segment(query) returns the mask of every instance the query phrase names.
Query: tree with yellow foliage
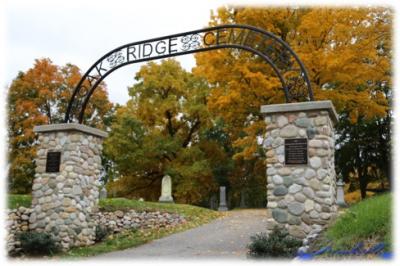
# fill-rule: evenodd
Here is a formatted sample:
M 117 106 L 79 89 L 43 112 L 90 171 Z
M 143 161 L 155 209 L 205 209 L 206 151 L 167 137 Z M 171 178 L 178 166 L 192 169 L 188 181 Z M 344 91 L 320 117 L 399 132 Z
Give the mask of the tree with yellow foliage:
M 206 101 L 209 91 L 208 84 L 202 79 L 194 76 L 186 71 L 175 60 L 165 60 L 158 64 L 151 62 L 141 68 L 136 77 L 138 83 L 129 88 L 130 99 L 125 106 L 118 109 L 111 130 L 110 135 L 104 142 L 104 153 L 115 162 L 115 167 L 122 177 L 109 185 L 117 188 L 119 195 L 130 197 L 143 197 L 147 200 L 159 200 L 162 176 L 169 174 L 172 178 L 174 199 L 178 202 L 197 204 L 207 197 L 210 191 L 217 189 L 216 183 L 213 179 L 212 165 L 220 161 L 219 157 L 224 158 L 218 147 L 205 139 L 203 131 L 211 127 L 213 123 L 207 110 Z
M 385 8 L 263 8 L 238 7 L 223 7 L 218 9 L 216 14 L 212 14 L 210 24 L 211 26 L 223 24 L 248 24 L 273 33 L 289 44 L 303 62 L 308 72 L 316 100 L 332 100 L 342 120 L 348 121 L 353 125 L 386 117 L 390 112 L 391 65 L 392 51 L 391 42 L 392 20 L 392 10 Z M 249 53 L 231 49 L 213 51 L 196 55 L 197 66 L 194 70 L 195 74 L 204 77 L 210 82 L 212 89 L 208 102 L 208 106 L 213 115 L 222 116 L 226 125 L 226 131 L 230 132 L 234 147 L 238 148 L 235 159 L 253 160 L 257 154 L 257 138 L 262 136 L 265 125 L 260 112 L 260 105 L 284 102 L 284 95 L 278 80 L 269 67 L 262 62 L 260 58 Z M 351 171 L 357 171 L 357 167 L 354 163 Z M 337 156 L 341 155 L 340 148 Z M 364 177 L 359 175 L 360 180 Z

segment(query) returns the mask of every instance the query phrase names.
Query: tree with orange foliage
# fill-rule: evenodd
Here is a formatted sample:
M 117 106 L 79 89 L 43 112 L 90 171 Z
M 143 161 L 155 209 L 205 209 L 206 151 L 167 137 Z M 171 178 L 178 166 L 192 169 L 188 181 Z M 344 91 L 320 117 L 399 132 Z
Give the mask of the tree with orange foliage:
M 68 102 L 74 88 L 81 77 L 79 68 L 71 64 L 61 67 L 53 64 L 50 59 L 40 59 L 35 61 L 34 66 L 25 72 L 20 72 L 14 80 L 8 89 L 8 132 L 9 142 L 8 153 L 9 165 L 8 178 L 10 191 L 14 193 L 26 193 L 30 191 L 32 182 L 34 175 L 34 160 L 36 152 L 35 145 L 36 137 L 33 131 L 33 127 L 37 125 L 56 123 L 62 123 Z M 93 115 L 88 116 L 86 124 L 102 128 L 104 128 L 111 114 L 112 108 L 112 104 L 109 102 L 105 86 L 103 83 L 92 98 L 88 112 Z

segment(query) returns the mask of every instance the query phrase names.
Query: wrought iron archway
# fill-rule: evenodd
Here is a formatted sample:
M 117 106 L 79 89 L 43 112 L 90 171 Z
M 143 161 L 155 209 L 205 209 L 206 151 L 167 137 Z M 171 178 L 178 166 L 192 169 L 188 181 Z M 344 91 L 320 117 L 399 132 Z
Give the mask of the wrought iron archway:
M 114 49 L 103 56 L 92 65 L 82 77 L 75 89 L 68 104 L 65 120 L 66 123 L 74 121 L 73 114 L 79 114 L 78 117 L 79 124 L 83 122 L 84 114 L 86 107 L 91 96 L 102 80 L 114 71 L 126 65 L 141 62 L 218 49 L 225 48 L 231 48 L 242 49 L 251 52 L 260 57 L 271 66 L 281 83 L 285 94 L 286 102 L 301 101 L 308 101 L 313 100 L 313 94 L 308 76 L 304 65 L 289 45 L 278 37 L 271 33 L 255 27 L 247 25 L 234 25 L 230 24 L 212 27 L 171 35 L 146 40 L 127 44 Z

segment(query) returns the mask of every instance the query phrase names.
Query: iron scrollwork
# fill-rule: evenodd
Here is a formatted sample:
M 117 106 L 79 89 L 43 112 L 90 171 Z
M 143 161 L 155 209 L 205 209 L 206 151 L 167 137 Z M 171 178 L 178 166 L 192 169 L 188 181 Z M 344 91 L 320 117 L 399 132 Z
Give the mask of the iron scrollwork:
M 201 36 L 198 34 L 190 34 L 192 35 L 187 35 L 182 37 L 181 40 L 182 45 L 181 48 L 184 51 L 186 51 L 199 48 L 201 45 Z
M 222 25 L 213 27 L 131 43 L 118 47 L 106 54 L 94 63 L 81 78 L 74 91 L 69 102 L 64 122 L 72 122 L 77 119 L 79 123 L 83 122 L 86 107 L 91 96 L 100 83 L 110 74 L 121 67 L 130 64 L 175 56 L 224 48 L 231 48 L 245 50 L 258 56 L 270 66 L 280 81 L 286 97 L 286 102 L 307 101 L 313 100 L 313 94 L 308 76 L 305 67 L 294 51 L 282 40 L 273 34 L 258 28 L 246 25 Z
M 118 51 L 110 55 L 107 59 L 108 62 L 110 67 L 113 68 L 121 64 L 125 61 L 125 57 L 122 55 L 122 51 Z

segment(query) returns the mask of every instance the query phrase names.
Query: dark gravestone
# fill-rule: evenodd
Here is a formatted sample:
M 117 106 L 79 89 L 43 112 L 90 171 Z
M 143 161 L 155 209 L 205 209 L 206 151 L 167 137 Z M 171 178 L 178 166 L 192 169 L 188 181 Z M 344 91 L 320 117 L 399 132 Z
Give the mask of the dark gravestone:
M 246 192 L 243 190 L 241 190 L 240 197 L 240 206 L 238 207 L 243 208 L 244 208 L 248 207 L 246 205 Z
M 218 208 L 218 199 L 216 195 L 215 194 L 211 196 L 210 199 L 210 209 L 217 210 Z
M 305 138 L 300 138 L 296 139 L 285 139 L 285 164 L 288 165 L 300 165 L 307 164 L 308 162 L 307 143 L 307 139 Z
M 228 211 L 226 200 L 226 187 L 224 186 L 220 186 L 220 200 L 219 204 L 218 211 Z
M 50 173 L 59 172 L 61 157 L 61 152 L 49 152 L 47 153 L 46 164 L 46 172 Z

